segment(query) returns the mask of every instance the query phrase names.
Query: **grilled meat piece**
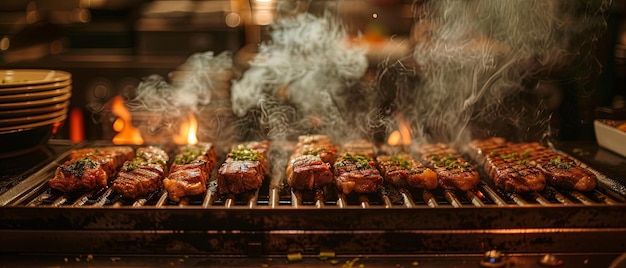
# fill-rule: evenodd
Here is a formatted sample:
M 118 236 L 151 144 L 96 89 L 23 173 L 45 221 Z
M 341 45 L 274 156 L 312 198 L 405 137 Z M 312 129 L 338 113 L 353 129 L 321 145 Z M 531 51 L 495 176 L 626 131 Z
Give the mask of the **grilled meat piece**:
M 529 155 L 527 151 L 520 151 L 509 146 L 502 138 L 498 137 L 472 141 L 471 145 L 478 153 L 479 159 L 483 159 L 485 170 L 497 187 L 505 191 L 510 192 L 522 193 L 533 191 L 540 191 L 544 189 L 546 184 L 546 179 L 542 171 L 535 167 L 534 161 L 529 161 Z
M 232 149 L 230 153 L 226 156 L 226 159 L 219 169 L 217 181 L 218 185 L 218 190 L 220 194 L 239 194 L 259 188 L 262 185 L 265 175 L 269 173 L 269 163 L 268 159 L 269 141 L 264 141 L 260 142 L 251 142 L 239 145 Z
M 291 156 L 286 169 L 287 181 L 291 188 L 298 190 L 310 190 L 314 188 L 320 188 L 333 182 L 333 174 L 330 167 L 334 163 L 336 155 L 336 149 L 327 136 L 323 135 L 307 135 L 299 137 L 299 141 Z
M 47 182 L 50 188 L 64 192 L 83 191 L 108 187 L 108 180 L 114 176 L 119 168 L 126 161 L 132 159 L 133 155 L 133 148 L 125 146 L 112 147 L 81 149 L 70 152 L 70 159 L 55 169 L 55 176 Z
M 303 135 L 298 137 L 298 143 L 292 155 L 316 155 L 320 157 L 323 162 L 328 163 L 332 165 L 336 158 L 337 150 L 327 135 Z
M 377 157 L 377 161 L 378 167 L 384 178 L 393 184 L 400 187 L 407 187 L 433 189 L 437 187 L 437 174 L 431 169 L 426 167 L 406 154 L 399 154 L 401 155 L 394 156 L 382 155 Z
M 361 193 L 374 193 L 378 191 L 379 186 L 383 183 L 383 179 L 379 171 L 373 158 L 375 151 L 373 144 L 365 141 L 349 142 L 344 148 L 344 152 L 337 160 L 334 164 L 334 174 L 336 187 L 346 195 L 352 192 Z
M 359 139 L 361 140 L 356 140 L 347 142 L 343 145 L 343 149 L 342 152 L 345 153 L 349 153 L 353 155 L 362 155 L 369 158 L 374 158 L 376 155 L 376 149 L 374 145 L 368 141 L 367 140 Z
M 174 162 L 171 166 L 169 175 L 163 181 L 163 187 L 167 190 L 169 199 L 178 203 L 182 197 L 197 195 L 206 192 L 207 188 L 206 186 L 211 172 L 216 166 L 216 157 L 217 153 L 215 147 L 209 143 L 201 143 L 203 144 L 192 145 L 185 147 L 182 152 L 176 156 Z
M 152 146 L 138 148 L 134 159 L 130 161 L 125 162 L 112 185 L 115 190 L 121 194 L 124 198 L 135 199 L 155 191 L 162 185 L 162 181 L 167 171 L 167 163 L 169 159 L 168 155 L 163 149 Z
M 420 147 L 420 151 L 427 166 L 431 168 L 437 173 L 438 179 L 438 185 L 444 189 L 452 189 L 466 191 L 474 188 L 478 185 L 479 179 L 479 175 L 477 170 L 455 150 L 442 143 L 437 143 L 435 144 L 427 144 Z
M 528 156 L 528 161 L 533 161 L 541 171 L 545 174 L 548 184 L 565 189 L 571 189 L 581 191 L 592 191 L 597 185 L 597 177 L 590 171 L 576 164 L 574 160 L 542 145 L 537 142 L 529 143 L 514 143 L 510 146 L 519 151 L 524 151 Z

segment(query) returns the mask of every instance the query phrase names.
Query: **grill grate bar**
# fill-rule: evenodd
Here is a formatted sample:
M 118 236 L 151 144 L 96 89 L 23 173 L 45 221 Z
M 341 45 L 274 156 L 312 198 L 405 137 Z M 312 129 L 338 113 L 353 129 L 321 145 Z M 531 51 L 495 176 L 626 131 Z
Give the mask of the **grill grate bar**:
M 110 188 L 106 190 L 104 194 L 100 196 L 97 200 L 92 206 L 97 207 L 101 207 L 105 205 L 108 199 L 111 195 L 113 192 L 113 188 Z
M 449 190 L 445 190 L 444 192 L 444 196 L 447 201 L 455 208 L 459 208 L 463 206 L 462 205 L 460 201 L 457 197 L 453 192 Z
M 68 201 L 68 198 L 65 196 L 61 196 L 54 200 L 50 206 L 54 207 L 58 207 L 62 205 Z
M 555 198 L 557 201 L 564 205 L 572 205 L 574 202 L 569 199 L 564 195 L 559 192 L 558 192 L 552 188 L 549 189 L 552 190 Z
M 550 186 L 541 192 L 521 193 L 504 193 L 483 181 L 476 190 L 464 191 L 436 189 L 432 190 L 422 189 L 396 188 L 390 185 L 383 186 L 378 193 L 366 194 L 359 194 L 355 193 L 345 194 L 331 187 L 303 192 L 287 188 L 282 188 L 265 185 L 254 191 L 239 195 L 220 196 L 215 189 L 210 189 L 201 195 L 182 198 L 180 202 L 169 201 L 167 192 L 163 189 L 149 196 L 135 200 L 129 200 L 124 198 L 111 187 L 97 191 L 93 191 L 80 195 L 62 194 L 38 185 L 11 203 L 19 205 L 18 200 L 27 206 L 43 206 L 54 207 L 65 206 L 80 207 L 85 206 L 118 208 L 123 207 L 145 207 L 149 206 L 160 207 L 172 206 L 177 207 L 199 207 L 206 208 L 221 207 L 225 208 L 244 207 L 252 209 L 263 207 L 275 208 L 288 207 L 296 208 L 311 207 L 320 209 L 325 208 L 392 208 L 396 207 L 411 208 L 437 208 L 442 206 L 456 208 L 471 207 L 510 206 L 526 206 L 538 204 L 543 206 L 574 205 L 580 204 L 589 206 L 596 205 L 618 205 L 626 203 L 614 198 L 611 191 L 602 185 L 592 192 L 584 192 L 565 190 L 558 190 Z
M 471 202 L 473 204 L 477 207 L 484 207 L 485 205 L 475 193 L 471 191 L 467 191 L 466 194 L 466 196 Z
M 481 187 L 483 190 L 494 202 L 496 204 L 499 206 L 504 206 L 507 204 L 505 200 L 500 197 L 494 190 L 487 186 L 486 185 L 482 185 L 482 187 Z
M 535 201 L 540 204 L 546 206 L 546 205 L 550 205 L 550 202 L 544 197 L 538 193 L 536 192 L 531 193 L 531 195 L 534 199 L 535 197 Z
M 164 207 L 167 202 L 167 197 L 168 195 L 166 191 L 163 191 L 160 196 L 158 200 L 155 205 L 157 207 Z
M 93 195 L 93 193 L 92 192 L 84 194 L 75 200 L 72 204 L 72 206 L 82 206 L 86 204 L 91 198 Z
M 317 190 L 315 193 L 315 207 L 320 208 L 324 208 L 325 205 L 324 200 L 324 194 L 323 190 Z
M 518 194 L 516 193 L 512 193 L 511 192 L 510 197 L 516 204 L 520 206 L 524 206 L 529 204 L 525 199 Z
M 609 205 L 613 205 L 617 204 L 617 202 L 606 195 L 596 190 L 596 191 L 593 192 L 594 196 L 595 197 L 599 200 L 600 200 L 604 203 Z
M 400 193 L 402 197 L 403 204 L 408 208 L 412 208 L 416 206 L 416 205 L 413 200 L 411 195 L 407 190 L 403 189 L 400 192 Z
M 427 203 L 429 207 L 434 208 L 438 207 L 438 204 L 432 193 L 428 190 L 424 189 L 423 192 L 423 200 Z

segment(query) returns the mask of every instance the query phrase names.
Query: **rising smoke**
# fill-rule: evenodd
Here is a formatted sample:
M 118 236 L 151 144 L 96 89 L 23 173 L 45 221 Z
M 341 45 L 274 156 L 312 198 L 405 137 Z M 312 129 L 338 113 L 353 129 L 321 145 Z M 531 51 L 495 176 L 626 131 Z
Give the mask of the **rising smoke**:
M 438 0 L 416 2 L 417 20 L 413 30 L 415 44 L 412 58 L 419 67 L 419 81 L 411 84 L 399 85 L 396 91 L 411 101 L 399 100 L 393 105 L 411 121 L 414 139 L 423 142 L 441 141 L 451 143 L 466 143 L 472 138 L 497 135 L 516 140 L 538 140 L 553 134 L 550 123 L 551 112 L 544 104 L 544 98 L 536 93 L 543 83 L 557 84 L 557 90 L 549 94 L 562 94 L 565 85 L 574 85 L 580 88 L 589 88 L 590 77 L 594 72 L 592 49 L 604 26 L 604 13 L 610 5 L 610 1 L 596 1 L 510 0 L 506 1 L 488 0 Z
M 552 134 L 551 117 L 554 111 L 544 104 L 545 97 L 538 95 L 543 84 L 558 85 L 552 94 L 557 96 L 567 90 L 563 86 L 573 86 L 584 91 L 592 87 L 590 82 L 599 66 L 593 64 L 592 49 L 604 26 L 604 13 L 611 5 L 611 0 L 465 0 L 419 0 L 414 3 L 416 19 L 411 31 L 411 54 L 400 60 L 388 60 L 377 66 L 369 66 L 365 48 L 349 45 L 350 36 L 340 18 L 329 12 L 317 15 L 299 11 L 280 18 L 268 28 L 269 40 L 260 44 L 258 53 L 240 79 L 232 81 L 230 104 L 241 128 L 230 136 L 242 140 L 250 139 L 293 140 L 298 134 L 323 133 L 340 143 L 348 139 L 365 137 L 375 129 L 383 129 L 385 138 L 396 127 L 395 116 L 400 113 L 411 125 L 413 140 L 419 142 L 465 142 L 478 136 L 499 135 L 516 140 L 539 140 Z M 137 89 L 132 108 L 161 112 L 168 118 L 180 118 L 180 111 L 196 111 L 215 102 L 216 79 L 208 74 L 232 69 L 232 54 L 224 53 L 216 56 L 211 52 L 195 54 L 182 68 L 188 71 L 183 83 L 170 84 L 160 77 L 148 77 Z M 363 75 L 371 67 L 377 67 L 377 79 L 373 82 L 363 81 Z

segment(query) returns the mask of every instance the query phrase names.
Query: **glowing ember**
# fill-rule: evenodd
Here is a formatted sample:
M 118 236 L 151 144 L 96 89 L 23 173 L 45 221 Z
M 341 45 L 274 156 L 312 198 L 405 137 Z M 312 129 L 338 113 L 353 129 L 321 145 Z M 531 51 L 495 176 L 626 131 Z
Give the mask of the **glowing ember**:
M 399 124 L 398 130 L 393 131 L 390 135 L 387 142 L 390 146 L 407 145 L 411 144 L 411 130 L 409 124 L 404 118 L 401 114 L 397 118 L 398 126 Z
M 112 113 L 118 117 L 113 124 L 113 129 L 118 132 L 113 138 L 112 141 L 115 144 L 128 144 L 141 145 L 144 141 L 139 130 L 132 125 L 132 118 L 130 113 L 124 105 L 124 101 L 121 96 L 117 96 L 112 99 Z
M 193 113 L 190 113 L 188 120 L 181 123 L 180 130 L 178 135 L 174 135 L 173 139 L 176 144 L 198 144 L 197 133 L 198 123 Z

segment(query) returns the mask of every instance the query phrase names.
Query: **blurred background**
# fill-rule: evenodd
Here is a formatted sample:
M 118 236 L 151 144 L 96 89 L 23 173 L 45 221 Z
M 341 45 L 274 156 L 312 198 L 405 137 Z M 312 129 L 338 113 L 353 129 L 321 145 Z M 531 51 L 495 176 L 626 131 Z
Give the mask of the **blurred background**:
M 56 136 L 62 138 L 78 135 L 75 139 L 93 140 L 106 138 L 99 121 L 92 112 L 101 110 L 115 96 L 135 88 L 144 76 L 156 74 L 166 77 L 191 55 L 198 52 L 213 51 L 217 54 L 224 51 L 233 51 L 236 66 L 245 69 L 246 63 L 255 53 L 259 43 L 266 39 L 265 31 L 275 18 L 277 5 L 288 5 L 281 10 L 320 12 L 329 9 L 342 17 L 352 34 L 359 35 L 372 44 L 394 42 L 409 45 L 412 36 L 419 34 L 415 15 L 421 1 L 392 0 L 283 1 L 267 0 L 14 0 L 0 1 L 0 68 L 42 68 L 63 70 L 72 73 L 74 93 L 71 102 L 73 120 L 82 121 L 81 133 L 72 133 L 67 122 Z M 607 31 L 598 41 L 596 57 L 603 68 L 594 85 L 598 89 L 589 94 L 576 94 L 572 97 L 559 98 L 554 110 L 572 116 L 561 120 L 573 131 L 562 130 L 560 139 L 594 139 L 592 125 L 599 112 L 605 117 L 609 117 L 624 109 L 626 92 L 626 0 L 614 0 L 608 14 Z M 400 56 L 409 52 L 409 46 L 381 46 L 381 50 L 395 48 Z M 545 94 L 560 94 L 561 89 L 552 89 L 547 85 Z M 375 66 L 380 58 L 372 55 L 370 65 Z M 568 110 L 572 105 L 577 106 L 573 115 Z M 394 55 L 386 51 L 385 55 Z

